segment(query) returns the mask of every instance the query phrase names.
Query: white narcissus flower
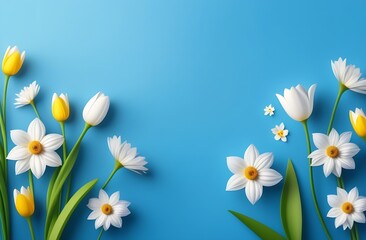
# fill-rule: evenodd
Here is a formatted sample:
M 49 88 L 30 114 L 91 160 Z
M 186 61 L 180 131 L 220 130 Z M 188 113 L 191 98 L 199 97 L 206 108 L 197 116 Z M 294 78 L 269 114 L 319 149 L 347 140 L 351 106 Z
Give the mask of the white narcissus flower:
M 270 168 L 273 163 L 273 157 L 272 153 L 266 153 L 259 155 L 258 151 L 254 145 L 250 145 L 246 150 L 244 155 L 244 159 L 239 157 L 227 157 L 227 164 L 229 169 L 234 175 L 227 181 L 226 191 L 230 191 L 239 190 L 245 187 L 245 192 L 248 199 L 253 205 L 259 200 L 262 195 L 263 190 L 263 186 L 267 186 L 266 187 L 275 185 L 282 180 L 282 176 L 276 171 Z
M 138 156 L 137 155 L 137 149 L 135 148 L 131 148 L 131 144 L 127 143 L 126 141 L 122 143 L 121 142 L 121 137 L 113 136 L 111 139 L 110 136 L 107 140 L 109 149 L 111 153 L 115 160 L 119 162 L 124 168 L 128 169 L 137 173 L 141 173 L 138 171 L 142 171 L 144 174 L 148 170 L 145 166 L 147 163 L 144 157 Z
M 366 94 L 366 80 L 362 78 L 361 80 L 361 73 L 359 68 L 357 68 L 353 65 L 346 65 L 346 59 L 342 60 L 342 58 L 340 58 L 336 61 L 331 61 L 331 64 L 334 75 L 340 83 L 349 89 L 355 92 Z
M 279 124 L 281 125 L 276 125 L 274 129 L 273 127 L 271 130 L 274 135 L 274 139 L 278 141 L 279 140 L 284 141 L 282 142 L 287 142 L 287 136 L 289 132 L 287 129 L 285 129 L 284 123 Z
M 271 104 L 267 106 L 264 108 L 264 115 L 266 115 L 273 116 L 275 111 L 275 109 Z
M 343 224 L 343 230 L 348 229 L 346 228 L 352 229 L 354 222 L 365 223 L 365 216 L 363 212 L 366 210 L 366 198 L 362 196 L 359 196 L 359 193 L 357 187 L 354 187 L 348 194 L 343 188 L 337 188 L 337 195 L 327 195 L 328 204 L 332 207 L 328 213 L 326 217 L 335 218 L 335 227 L 337 228 Z
M 312 152 L 307 158 L 312 158 L 312 166 L 318 166 L 323 165 L 324 176 L 328 177 L 332 172 L 335 176 L 340 177 L 342 172 L 342 168 L 347 169 L 355 169 L 355 163 L 353 158 L 360 150 L 356 144 L 350 142 L 352 134 L 351 132 L 345 132 L 340 135 L 338 133 L 335 129 L 332 129 L 329 136 L 319 133 L 313 133 L 313 140 L 315 145 L 318 149 Z
M 293 119 L 300 122 L 304 121 L 308 119 L 312 113 L 313 109 L 314 96 L 316 87 L 316 84 L 313 84 L 307 92 L 300 84 L 295 87 L 291 87 L 290 89 L 284 89 L 284 96 L 277 94 L 276 95 L 282 106 L 288 115 Z
M 83 115 L 84 121 L 88 124 L 92 126 L 95 126 L 101 123 L 105 117 L 109 109 L 110 104 L 109 97 L 100 92 L 99 92 L 95 95 L 88 101 L 83 110 Z
M 102 189 L 99 192 L 99 198 L 91 198 L 88 203 L 87 207 L 91 209 L 92 211 L 88 217 L 87 220 L 95 220 L 95 230 L 102 226 L 104 230 L 108 230 L 111 224 L 118 228 L 122 228 L 122 218 L 130 214 L 128 207 L 130 204 L 128 201 L 119 200 L 119 192 L 113 193 L 110 198 L 107 193 Z
M 16 94 L 17 97 L 14 104 L 16 108 L 19 108 L 32 103 L 37 95 L 38 95 L 40 88 L 40 86 L 34 80 L 28 87 L 24 87 L 20 92 L 21 93 Z
M 15 171 L 17 175 L 25 172 L 30 169 L 35 176 L 39 178 L 45 173 L 46 166 L 55 167 L 62 165 L 60 156 L 55 152 L 63 143 L 63 136 L 59 134 L 46 134 L 46 130 L 44 124 L 36 117 L 30 124 L 27 132 L 20 130 L 12 130 L 10 133 L 11 139 L 16 146 L 9 152 L 7 159 L 16 161 Z

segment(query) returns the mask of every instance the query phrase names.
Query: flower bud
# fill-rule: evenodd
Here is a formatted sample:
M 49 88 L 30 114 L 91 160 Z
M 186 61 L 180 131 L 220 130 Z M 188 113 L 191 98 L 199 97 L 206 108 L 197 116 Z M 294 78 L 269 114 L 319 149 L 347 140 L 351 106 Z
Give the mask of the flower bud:
M 15 46 L 11 48 L 10 49 L 10 45 L 7 49 L 3 59 L 2 66 L 2 70 L 5 75 L 10 76 L 17 74 L 20 69 L 21 68 L 24 61 L 25 55 L 25 51 L 23 51 L 20 55 L 20 53 L 17 47 Z
M 366 135 L 366 117 L 364 113 L 361 109 L 356 108 L 355 112 L 351 111 L 349 112 L 350 120 L 351 123 L 353 128 L 357 134 L 361 137 L 365 137 Z
M 100 92 L 99 91 L 96 95 L 91 98 L 85 106 L 83 111 L 83 115 L 84 121 L 88 124 L 92 126 L 95 126 L 101 123 L 105 117 L 109 109 L 110 101 L 109 102 L 109 97 Z
M 55 93 L 53 94 L 52 103 L 52 114 L 56 121 L 61 122 L 62 122 L 66 121 L 69 117 L 69 103 L 67 95 L 62 94 L 59 96 Z
M 34 200 L 33 195 L 30 190 L 29 187 L 27 189 L 22 186 L 20 192 L 16 189 L 14 189 L 14 200 L 16 209 L 21 216 L 25 217 L 29 217 L 33 215 L 35 208 L 34 204 Z

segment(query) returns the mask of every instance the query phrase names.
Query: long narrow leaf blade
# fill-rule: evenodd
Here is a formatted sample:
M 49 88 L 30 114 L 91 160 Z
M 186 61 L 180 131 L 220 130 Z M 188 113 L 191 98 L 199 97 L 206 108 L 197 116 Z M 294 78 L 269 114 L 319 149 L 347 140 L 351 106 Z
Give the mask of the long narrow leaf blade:
M 259 237 L 264 240 L 285 240 L 285 238 L 281 235 L 272 229 L 265 225 L 249 217 L 234 211 L 230 210 L 228 211 L 231 213 L 244 224 L 250 229 Z
M 296 240 L 302 238 L 302 213 L 300 193 L 297 179 L 295 171 L 291 161 L 289 159 L 283 189 L 281 197 L 281 214 L 282 224 L 287 237 L 290 240 Z
M 75 209 L 88 192 L 92 189 L 98 180 L 96 179 L 87 183 L 76 192 L 71 198 L 65 206 L 63 210 L 61 212 L 54 225 L 54 226 L 51 231 L 49 237 L 49 239 L 56 240 L 60 239 L 60 238 L 65 227 L 68 221 Z

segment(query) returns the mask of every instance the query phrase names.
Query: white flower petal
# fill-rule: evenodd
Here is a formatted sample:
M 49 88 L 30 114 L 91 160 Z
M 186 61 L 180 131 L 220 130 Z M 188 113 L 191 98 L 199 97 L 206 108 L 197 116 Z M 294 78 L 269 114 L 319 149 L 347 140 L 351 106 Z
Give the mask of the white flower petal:
M 109 229 L 110 225 L 110 217 L 108 216 L 105 220 L 103 227 L 104 231 L 107 231 Z
M 359 199 L 357 199 L 357 200 L 353 202 L 353 206 L 355 210 L 355 211 L 359 212 L 363 212 L 366 211 L 366 198 L 364 197 L 359 197 Z
M 28 149 L 22 146 L 15 146 L 9 153 L 7 157 L 7 159 L 12 160 L 20 160 L 20 161 L 24 160 L 24 161 L 28 160 L 31 156 L 31 155 L 28 150 Z
M 339 199 L 341 202 L 345 202 L 348 201 L 348 195 L 346 191 L 344 189 L 337 187 L 337 195 Z
M 270 168 L 272 166 L 274 158 L 272 153 L 262 153 L 264 154 L 260 154 L 255 161 L 254 166 L 258 171 L 265 168 Z
M 30 124 L 28 128 L 28 133 L 30 136 L 30 137 L 32 140 L 41 141 L 41 140 L 45 135 L 45 127 L 43 123 L 37 118 L 35 118 Z
M 241 174 L 235 174 L 228 180 L 226 188 L 226 191 L 232 191 L 239 190 L 245 187 L 247 182 L 247 179 Z
M 60 157 L 56 152 L 52 151 L 43 151 L 41 155 L 42 155 L 43 163 L 47 165 L 48 166 L 53 167 L 57 167 L 62 165 L 62 162 Z
M 324 175 L 327 177 L 332 173 L 335 166 L 334 161 L 331 159 L 327 159 L 329 160 L 326 160 L 323 166 Z
M 324 134 L 318 133 L 313 133 L 313 141 L 315 146 L 319 149 L 326 149 L 329 145 L 330 147 L 330 144 L 328 136 Z
M 95 229 L 97 229 L 102 226 L 103 226 L 107 218 L 107 216 L 103 214 L 101 215 L 96 219 L 95 224 Z
M 99 193 L 99 197 L 98 197 L 103 204 L 106 203 L 110 202 L 109 201 L 109 197 L 106 192 L 102 189 L 100 189 Z
M 58 134 L 49 134 L 45 136 L 44 136 L 41 141 L 40 141 L 42 145 L 44 150 L 56 150 L 60 147 L 61 147 L 64 141 L 64 139 L 62 135 Z
M 101 216 L 102 213 L 100 209 L 96 210 L 95 210 L 91 212 L 87 218 L 89 220 L 93 220 L 97 219 L 100 215 Z
M 109 204 L 112 206 L 118 203 L 120 196 L 120 195 L 119 191 L 118 191 L 114 193 L 110 196 L 109 200 Z
M 341 202 L 337 195 L 328 195 L 327 198 L 328 204 L 333 208 L 340 208 L 343 203 L 342 200 Z
M 113 226 L 119 228 L 123 227 L 122 226 L 122 220 L 121 218 L 117 216 L 111 215 L 110 217 L 110 221 Z
M 23 160 L 25 161 L 17 161 L 15 165 L 15 171 L 16 175 L 18 175 L 27 171 L 30 169 L 30 165 L 28 160 Z
M 259 173 L 257 181 L 260 184 L 267 187 L 276 185 L 276 184 L 282 180 L 282 176 L 276 171 L 272 169 L 262 169 Z
M 352 132 L 345 132 L 340 135 L 337 147 L 345 143 L 351 142 L 350 141 L 352 134 Z
M 347 219 L 347 216 L 344 214 L 341 215 L 335 219 L 335 227 L 337 228 L 345 223 Z
M 331 208 L 327 214 L 327 217 L 334 218 L 338 217 L 344 213 L 339 209 L 341 208 Z
M 352 188 L 348 194 L 348 201 L 352 203 L 356 201 L 359 197 L 359 194 L 358 189 L 359 188 L 355 187 L 353 189 Z
M 342 168 L 347 169 L 355 169 L 355 160 L 354 162 L 353 158 L 337 158 L 337 160 L 341 165 Z
M 247 165 L 250 166 L 254 166 L 254 163 L 259 154 L 258 150 L 256 148 L 252 143 L 246 150 L 244 154 L 244 161 L 246 161 Z
M 352 215 L 353 220 L 356 222 L 361 223 L 365 223 L 366 221 L 364 213 L 358 212 L 353 212 Z
M 11 132 L 10 130 L 10 135 L 13 142 L 15 144 L 19 146 L 28 147 L 29 142 L 31 141 L 30 137 L 27 132 L 26 132 L 22 130 L 12 130 Z
M 121 143 L 121 137 L 113 136 L 112 138 L 108 137 L 107 140 L 109 149 L 111 153 L 115 160 L 119 158 L 119 153 L 121 149 L 122 144 Z
M 352 143 L 345 143 L 338 147 L 338 148 L 340 152 L 340 157 L 345 158 L 351 158 L 357 154 L 360 150 L 358 146 L 356 144 Z
M 100 209 L 103 204 L 99 199 L 100 198 L 91 198 L 88 203 L 87 206 L 89 208 L 92 210 L 96 211 L 96 210 Z
M 330 133 L 329 136 L 329 144 L 332 146 L 337 146 L 339 139 L 339 135 L 337 131 L 333 128 Z
M 255 181 L 248 181 L 245 188 L 246 195 L 248 199 L 253 205 L 259 200 L 262 195 L 263 189 L 262 185 Z
M 44 164 L 42 159 L 40 155 L 32 155 L 32 157 L 30 159 L 30 167 L 32 172 L 38 180 L 44 173 L 46 168 L 46 165 Z
M 242 173 L 243 171 L 246 167 L 245 161 L 241 158 L 240 157 L 230 156 L 231 157 L 227 157 L 227 165 L 229 169 L 233 174 Z

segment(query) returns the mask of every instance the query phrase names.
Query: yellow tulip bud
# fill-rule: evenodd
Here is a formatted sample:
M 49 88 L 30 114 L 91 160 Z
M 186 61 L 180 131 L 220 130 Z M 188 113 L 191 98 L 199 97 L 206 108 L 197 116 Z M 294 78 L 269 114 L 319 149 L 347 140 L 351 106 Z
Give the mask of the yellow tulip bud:
M 30 190 L 29 187 L 27 189 L 22 186 L 20 192 L 16 189 L 14 189 L 14 198 L 15 206 L 19 214 L 24 217 L 29 217 L 33 215 L 35 208 L 34 204 L 34 200 L 33 195 Z
M 23 51 L 20 55 L 20 53 L 17 47 L 15 46 L 11 48 L 10 49 L 10 45 L 7 49 L 3 59 L 2 66 L 2 70 L 4 74 L 8 76 L 12 76 L 18 73 L 23 64 L 25 56 L 25 52 Z
M 350 120 L 353 128 L 357 134 L 361 137 L 366 137 L 366 117 L 364 113 L 361 109 L 356 108 L 355 112 L 351 111 L 350 112 L 349 117 L 350 115 Z
M 67 120 L 69 116 L 69 103 L 67 95 L 62 94 L 59 96 L 55 93 L 53 94 L 52 105 L 52 113 L 55 120 L 59 122 L 63 122 Z

